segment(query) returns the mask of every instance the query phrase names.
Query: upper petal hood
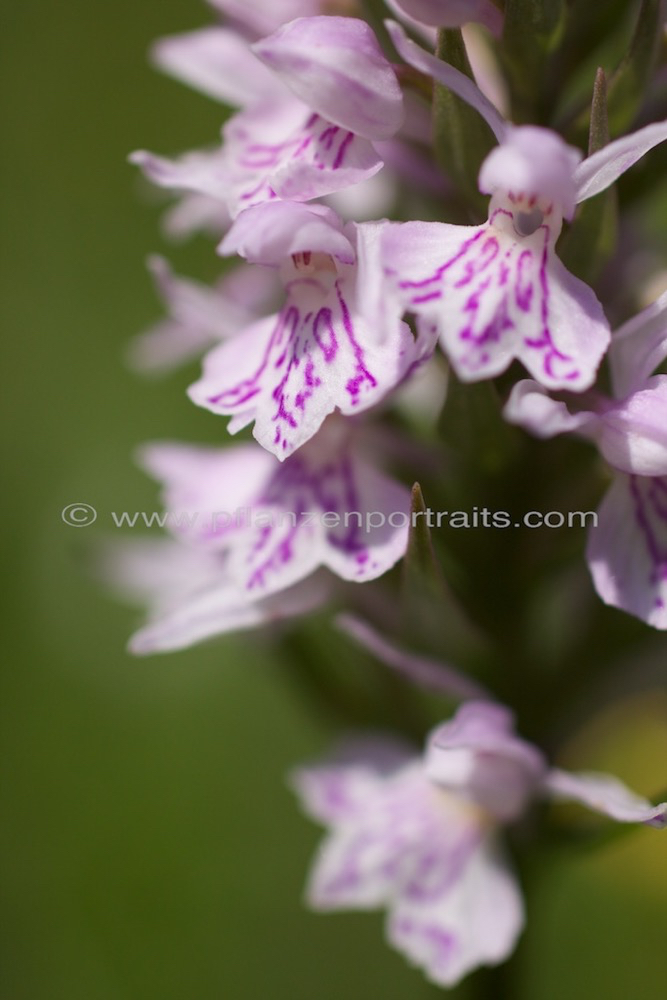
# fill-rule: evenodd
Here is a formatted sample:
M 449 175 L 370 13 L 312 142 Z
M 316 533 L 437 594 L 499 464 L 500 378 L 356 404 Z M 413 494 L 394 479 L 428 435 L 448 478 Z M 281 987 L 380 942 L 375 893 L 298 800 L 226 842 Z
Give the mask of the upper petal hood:
M 468 702 L 461 707 L 452 721 L 436 729 L 429 738 L 426 761 L 426 771 L 431 780 L 448 789 L 454 789 L 500 819 L 509 820 L 519 815 L 543 778 L 546 766 L 543 756 L 534 746 L 516 736 L 513 730 L 513 715 L 507 708 L 490 702 Z
M 269 265 L 280 265 L 292 255 L 306 252 L 328 254 L 347 264 L 355 264 L 356 255 L 350 240 L 343 234 L 341 222 L 332 210 L 322 205 L 305 205 L 301 203 L 274 201 L 255 206 L 241 213 L 219 247 L 219 251 L 225 255 L 239 254 L 251 262 Z
M 277 73 L 296 95 L 321 116 L 345 129 L 372 140 L 388 139 L 397 132 L 403 120 L 402 93 L 395 74 L 382 52 L 375 36 L 366 22 L 354 18 L 323 16 L 296 19 L 252 47 L 258 57 Z
M 558 134 L 549 129 L 532 126 L 508 127 L 502 142 L 491 151 L 482 164 L 479 176 L 479 188 L 482 193 L 493 194 L 497 191 L 519 192 L 557 203 L 566 219 L 574 215 L 576 194 L 574 172 L 583 155 L 579 150 L 566 144 Z

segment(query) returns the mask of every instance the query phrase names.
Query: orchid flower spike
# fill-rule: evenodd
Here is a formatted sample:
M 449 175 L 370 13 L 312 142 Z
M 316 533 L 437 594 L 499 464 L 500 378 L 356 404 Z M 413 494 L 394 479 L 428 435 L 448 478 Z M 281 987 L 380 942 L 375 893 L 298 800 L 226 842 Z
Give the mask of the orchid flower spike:
M 130 547 L 122 557 L 117 556 L 111 571 L 114 580 L 139 593 L 151 607 L 149 623 L 132 638 L 131 651 L 140 654 L 183 648 L 207 637 L 309 609 L 323 601 L 327 593 L 316 572 L 324 567 L 341 580 L 363 583 L 383 575 L 403 556 L 407 545 L 410 502 L 409 490 L 379 471 L 363 454 L 363 442 L 348 421 L 332 419 L 312 443 L 282 465 L 254 443 L 221 450 L 169 443 L 148 445 L 139 456 L 143 467 L 163 484 L 164 524 L 172 538 L 159 547 Z
M 571 407 L 567 402 L 551 398 L 538 383 L 525 379 L 514 386 L 504 411 L 505 418 L 542 438 L 573 431 L 594 441 L 613 472 L 613 483 L 599 510 L 596 525 L 590 531 L 586 555 L 596 589 L 603 601 L 637 616 L 658 629 L 667 630 L 667 375 L 652 375 L 653 370 L 667 358 L 667 293 L 616 331 L 613 336 L 610 357 L 615 400 L 596 395 L 583 400 L 583 408 Z
M 420 359 L 421 342 L 415 342 L 407 325 L 396 322 L 383 340 L 378 330 L 377 317 L 367 311 L 367 300 L 375 300 L 374 286 L 382 278 L 377 255 L 382 224 L 350 224 L 344 228 L 333 212 L 325 207 L 278 202 L 252 208 L 240 216 L 220 248 L 226 253 L 239 253 L 248 260 L 280 268 L 287 297 L 281 312 L 255 323 L 237 337 L 219 346 L 205 358 L 202 378 L 188 390 L 193 402 L 220 414 L 233 416 L 228 428 L 232 434 L 253 422 L 255 439 L 280 459 L 285 459 L 314 435 L 327 415 L 336 410 L 351 416 L 375 405 L 402 381 Z
M 410 222 L 388 226 L 383 238 L 382 260 L 396 297 L 406 311 L 416 315 L 421 329 L 439 340 L 461 380 L 472 381 L 493 377 L 504 371 L 515 358 L 521 361 L 536 380 L 549 389 L 586 390 L 593 382 L 610 340 L 609 325 L 593 290 L 565 269 L 554 248 L 564 219 L 572 219 L 577 203 L 605 189 L 651 148 L 667 138 L 667 121 L 656 123 L 611 143 L 582 162 L 582 154 L 546 128 L 507 125 L 469 79 L 411 42 L 398 25 L 387 22 L 395 45 L 406 61 L 450 88 L 480 112 L 500 142 L 481 165 L 479 189 L 491 197 L 487 224 L 469 227 L 437 223 Z
M 544 796 L 571 799 L 618 821 L 664 827 L 667 822 L 667 802 L 656 807 L 632 793 L 618 779 L 599 774 L 573 774 L 549 769 L 541 751 L 515 734 L 512 713 L 501 705 L 483 701 L 466 702 L 452 719 L 430 734 L 423 757 L 394 741 L 367 738 L 344 746 L 330 760 L 297 770 L 290 780 L 307 814 L 330 829 L 327 837 L 320 847 L 309 880 L 306 899 L 317 910 L 386 908 L 388 941 L 439 986 L 452 986 L 478 966 L 499 964 L 512 953 L 525 920 L 521 890 L 502 849 L 499 836 L 502 826 L 519 819 L 533 799 Z

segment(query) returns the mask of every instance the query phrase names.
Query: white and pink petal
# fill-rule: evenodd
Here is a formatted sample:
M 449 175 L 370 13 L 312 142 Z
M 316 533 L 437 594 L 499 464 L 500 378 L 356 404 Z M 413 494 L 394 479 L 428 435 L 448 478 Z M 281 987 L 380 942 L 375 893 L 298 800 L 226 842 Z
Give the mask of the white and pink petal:
M 489 814 L 504 822 L 512 820 L 520 815 L 542 780 L 546 769 L 544 757 L 537 748 L 515 735 L 513 714 L 503 706 L 490 702 L 471 701 L 462 705 L 452 720 L 433 731 L 429 737 L 425 765 L 429 778 L 439 786 L 457 794 L 464 800 L 474 803 Z
M 225 151 L 219 148 L 212 151 L 198 151 L 187 153 L 177 159 L 171 159 L 153 154 L 142 149 L 130 154 L 129 161 L 140 167 L 147 179 L 157 186 L 176 192 L 187 192 L 205 196 L 226 205 L 226 191 L 230 182 L 229 167 Z
M 331 209 L 323 205 L 305 205 L 299 202 L 273 201 L 249 208 L 239 215 L 219 247 L 219 252 L 224 255 L 239 254 L 250 262 L 277 267 L 294 255 L 319 253 L 329 255 L 346 264 L 355 264 L 356 256 L 352 243 L 344 233 L 340 219 Z
M 151 53 L 154 63 L 168 74 L 213 98 L 235 107 L 244 107 L 260 101 L 275 101 L 277 95 L 283 88 L 279 79 L 252 53 L 249 43 L 236 32 L 220 27 L 209 27 L 182 34 L 160 38 L 152 48 Z
M 414 760 L 414 751 L 394 738 L 369 736 L 364 739 L 348 740 L 341 744 L 329 760 L 317 765 L 306 766 L 296 769 L 290 776 L 290 785 L 298 796 L 306 814 L 319 822 L 331 826 L 339 826 L 356 820 L 364 811 L 386 775 L 398 770 Z
M 273 31 L 281 25 L 299 17 L 319 14 L 326 0 L 251 0 L 207 0 L 210 4 L 246 33 L 258 36 L 263 36 Z
M 615 395 L 619 398 L 623 398 L 641 386 L 645 381 L 667 357 L 667 290 L 654 302 L 640 313 L 629 320 L 614 332 L 609 353 L 610 364 Z
M 655 805 L 628 789 L 626 785 L 614 776 L 596 772 L 573 773 L 555 769 L 549 773 L 545 786 L 546 791 L 556 799 L 576 801 L 619 822 L 639 823 L 659 828 L 667 828 L 667 802 Z
M 198 355 L 221 340 L 232 336 L 248 325 L 254 314 L 253 308 L 260 310 L 263 302 L 275 296 L 275 284 L 269 271 L 243 266 L 235 269 L 216 286 L 211 287 L 175 274 L 163 257 L 152 256 L 148 263 L 158 290 L 169 309 L 169 318 L 155 325 L 131 342 L 129 356 L 130 363 L 142 372 L 164 372 Z M 253 298 L 243 294 L 243 285 L 249 281 L 253 284 Z
M 124 599 L 148 607 L 148 622 L 131 637 L 129 648 L 134 654 L 143 655 L 182 649 L 216 635 L 260 626 L 314 610 L 328 598 L 329 584 L 324 574 L 317 574 L 303 584 L 264 600 L 252 601 L 229 580 L 225 555 L 219 551 L 192 547 L 180 541 L 164 538 L 158 540 L 145 538 L 107 546 L 101 557 L 100 575 Z
M 667 476 L 667 374 L 650 378 L 627 398 L 606 408 L 601 414 L 599 420 L 598 443 L 601 452 L 609 464 L 620 471 L 642 476 Z
M 264 515 L 253 517 L 253 526 L 235 544 L 230 556 L 229 572 L 254 597 L 285 588 L 324 565 L 342 579 L 358 582 L 374 579 L 389 570 L 404 554 L 407 546 L 410 499 L 408 490 L 382 474 L 354 455 L 346 441 L 336 443 L 339 427 L 328 425 L 318 438 L 280 466 L 255 501 L 255 509 Z
M 285 200 L 306 201 L 332 193 L 370 178 L 382 168 L 383 160 L 368 140 L 325 119 L 295 98 L 279 107 L 258 107 L 239 113 L 226 124 L 224 132 L 228 180 L 226 198 L 233 216 L 246 209 L 278 197 Z
M 281 27 L 275 34 L 256 43 L 252 50 L 275 72 L 294 93 L 321 117 L 345 130 L 372 140 L 387 139 L 396 133 L 403 120 L 402 92 L 395 73 L 383 54 L 372 30 L 365 21 L 350 17 L 321 16 L 297 19 Z
M 500 964 L 512 953 L 524 925 L 524 910 L 521 892 L 515 877 L 492 843 L 488 840 L 483 842 L 472 852 L 458 878 L 449 889 L 433 899 L 419 900 L 400 895 L 391 908 L 388 924 L 388 941 L 413 963 L 422 969 L 430 980 L 440 986 L 452 987 L 477 966 Z
M 590 530 L 587 548 L 587 559 L 596 590 L 605 603 L 622 609 L 660 630 L 667 630 L 667 477 L 640 477 L 618 473 L 598 512 L 598 523 Z
M 323 578 L 313 579 L 262 600 L 253 601 L 223 578 L 198 592 L 194 591 L 171 609 L 169 613 L 158 616 L 133 635 L 128 649 L 137 656 L 184 649 L 204 640 L 223 634 L 261 627 L 313 611 L 327 599 L 328 593 L 327 581 Z
M 265 489 L 276 468 L 275 460 L 267 452 L 253 444 L 242 445 L 224 449 L 165 442 L 143 445 L 138 456 L 141 467 L 163 484 L 161 498 L 168 513 L 165 525 L 173 534 L 183 539 L 215 548 L 227 545 L 230 533 L 239 528 L 237 512 L 245 510 Z
M 548 438 L 564 433 L 580 432 L 578 433 L 594 432 L 599 426 L 599 416 L 590 409 L 572 413 L 566 403 L 551 397 L 543 386 L 531 379 L 524 379 L 514 384 L 503 410 L 503 416 L 510 423 L 515 424 L 537 437 Z
M 472 21 L 485 25 L 494 35 L 501 35 L 503 16 L 499 8 L 490 0 L 387 0 L 387 5 L 394 13 L 407 18 L 408 22 L 413 21 L 435 28 L 448 27 L 460 27 Z
M 495 208 L 486 226 L 462 227 L 439 223 L 410 223 L 388 226 L 384 238 L 384 267 L 405 310 L 416 314 L 425 327 L 438 333 L 443 347 L 461 380 L 472 381 L 498 376 L 516 357 L 541 384 L 551 389 L 582 391 L 591 385 L 610 338 L 609 326 L 597 298 L 589 287 L 569 273 L 555 255 L 548 218 L 531 234 L 521 238 L 514 228 L 514 212 L 505 208 Z
M 254 435 L 261 445 L 283 460 L 313 436 L 327 415 L 337 409 L 346 414 L 356 414 L 377 403 L 400 382 L 414 360 L 415 347 L 408 328 L 403 325 L 390 332 L 387 343 L 378 347 L 375 330 L 356 312 L 353 274 L 341 277 L 331 270 L 295 278 L 290 284 L 288 301 L 279 316 L 260 321 L 236 339 L 217 348 L 205 359 L 203 377 L 188 390 L 194 402 L 220 414 L 241 415 L 245 423 L 255 419 Z
M 171 240 L 180 241 L 187 239 L 197 232 L 203 232 L 219 239 L 229 226 L 231 219 L 228 209 L 217 197 L 196 193 L 182 193 L 176 202 L 168 209 L 163 218 L 163 228 L 165 233 Z
M 576 189 L 573 177 L 574 172 L 583 155 L 580 150 L 566 144 L 558 134 L 550 129 L 534 126 L 509 126 L 502 142 L 492 149 L 482 164 L 479 175 L 479 188 L 482 193 L 488 194 L 516 192 L 555 204 L 566 219 L 572 218 L 576 205 Z
M 581 202 L 605 190 L 648 152 L 657 145 L 667 140 L 667 120 L 650 124 L 630 134 L 614 140 L 581 162 L 574 172 L 574 178 L 577 194 L 577 202 Z
M 460 877 L 470 855 L 479 842 L 480 830 L 475 818 L 455 801 L 442 800 L 424 776 L 420 762 L 410 762 L 388 774 L 377 774 L 374 785 L 368 774 L 364 801 L 333 823 L 333 830 L 320 849 L 311 877 L 308 894 L 309 902 L 317 909 L 372 908 L 386 904 L 401 896 L 422 904 L 450 890 Z

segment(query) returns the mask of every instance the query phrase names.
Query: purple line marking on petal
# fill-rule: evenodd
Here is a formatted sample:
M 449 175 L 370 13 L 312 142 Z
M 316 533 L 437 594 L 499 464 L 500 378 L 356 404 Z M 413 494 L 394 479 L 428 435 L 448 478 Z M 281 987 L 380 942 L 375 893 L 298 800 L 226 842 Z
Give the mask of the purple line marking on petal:
M 432 901 L 446 894 L 461 878 L 472 854 L 477 848 L 484 832 L 480 826 L 472 825 L 460 832 L 455 842 L 444 845 L 441 836 L 434 834 L 431 846 L 421 854 L 409 881 L 405 887 L 405 893 L 410 899 L 422 902 Z
M 496 237 L 489 237 L 482 246 L 478 257 L 466 263 L 464 275 L 452 286 L 457 289 L 464 287 L 485 270 L 493 263 L 497 256 L 499 251 L 499 245 Z
M 443 300 L 443 308 L 438 312 L 440 333 L 453 335 L 461 346 L 467 345 L 468 350 L 458 361 L 469 370 L 482 373 L 494 361 L 492 345 L 499 345 L 508 333 L 515 335 L 527 328 L 529 333 L 512 345 L 512 355 L 521 358 L 526 349 L 540 351 L 543 370 L 550 380 L 559 379 L 575 383 L 581 375 L 573 357 L 560 351 L 555 344 L 550 325 L 549 259 L 551 228 L 547 223 L 540 227 L 542 246 L 539 258 L 534 248 L 527 247 L 519 237 L 508 248 L 500 234 L 496 237 L 489 231 L 498 215 L 513 218 L 512 211 L 500 208 L 493 212 L 488 223 L 462 244 L 454 255 L 429 276 L 420 280 L 399 280 L 398 288 L 421 290 L 407 301 L 419 313 L 422 306 L 428 316 L 428 303 L 435 301 L 439 293 Z M 459 305 L 449 294 L 470 288 L 470 294 Z M 456 330 L 457 311 L 465 323 Z M 444 279 L 452 268 L 449 287 Z
M 294 134 L 282 142 L 270 144 L 262 143 L 251 143 L 247 145 L 239 159 L 239 164 L 243 167 L 250 169 L 264 169 L 278 166 L 285 159 L 287 154 L 294 158 L 299 158 L 312 142 L 313 138 L 311 132 L 318 120 L 318 114 L 312 114 L 304 125 L 298 128 Z
M 667 544 L 662 548 L 655 528 L 652 523 L 652 515 L 667 525 L 667 477 L 648 478 L 631 475 L 629 479 L 634 508 L 635 518 L 645 542 L 646 549 L 652 564 L 652 570 L 648 582 L 651 587 L 658 587 L 667 581 Z M 655 607 L 660 608 L 664 606 L 664 600 L 656 594 Z M 642 496 L 642 484 L 644 488 L 645 496 Z
M 338 352 L 338 344 L 333 323 L 333 315 L 330 308 L 324 307 L 317 312 L 312 328 L 313 337 L 322 352 L 324 359 L 327 364 L 332 362 L 335 358 Z M 320 334 L 322 328 L 327 339 Z
M 350 518 L 348 525 L 344 526 L 345 534 L 338 536 L 335 529 L 330 529 L 327 533 L 327 539 L 329 543 L 351 555 L 355 553 L 357 563 L 360 567 L 366 564 L 369 558 L 367 543 L 360 537 L 362 533 L 361 525 L 357 523 L 357 519 Z M 338 478 L 342 496 L 340 505 L 343 511 L 359 511 L 361 507 L 354 471 L 349 455 L 345 455 L 339 465 Z M 325 504 L 325 509 L 334 509 L 330 498 Z
M 515 301 L 519 308 L 526 313 L 530 311 L 534 290 L 533 284 L 531 279 L 525 277 L 525 271 L 533 263 L 533 255 L 531 251 L 526 249 L 522 251 L 517 262 L 517 271 L 515 287 Z
M 580 375 L 579 370 L 572 367 L 574 360 L 571 356 L 559 351 L 554 343 L 549 324 L 549 293 L 548 271 L 550 247 L 549 242 L 549 228 L 546 224 L 539 228 L 544 231 L 544 244 L 540 262 L 539 277 L 539 284 L 541 296 L 540 311 L 540 318 L 542 325 L 539 337 L 535 338 L 525 337 L 523 341 L 525 346 L 533 349 L 544 350 L 543 367 L 545 374 L 551 379 L 556 378 L 555 369 L 556 364 L 563 364 L 571 369 L 563 377 L 570 381 L 578 379 Z
M 238 197 L 241 202 L 250 201 L 258 196 L 260 192 L 266 190 L 266 180 L 262 179 L 257 185 L 250 190 L 243 193 Z M 268 200 L 270 200 L 269 196 Z
M 294 337 L 300 317 L 299 311 L 294 305 L 289 305 L 278 317 L 276 324 L 271 334 L 260 364 L 252 376 L 229 388 L 217 394 L 206 399 L 212 405 L 218 405 L 224 402 L 226 406 L 238 407 L 246 402 L 261 390 L 257 383 L 267 368 L 272 350 L 279 344 L 287 328 L 291 326 L 288 339 Z
M 330 125 L 322 131 L 319 137 L 319 143 L 328 151 L 330 151 L 334 142 L 336 136 L 340 130 L 339 126 Z
M 313 467 L 299 456 L 292 456 L 274 473 L 262 494 L 252 506 L 259 510 L 264 509 L 298 513 L 308 510 L 340 512 L 359 510 L 361 502 L 358 492 L 353 464 L 348 453 L 344 452 L 340 457 L 321 466 Z M 264 585 L 269 574 L 277 572 L 295 557 L 295 540 L 303 527 L 311 537 L 315 527 L 303 523 L 297 515 L 295 524 L 290 521 L 284 535 L 279 534 L 285 525 L 262 526 L 250 550 L 248 561 L 252 570 L 246 582 L 246 589 L 251 590 Z M 326 529 L 324 537 L 327 544 L 354 557 L 361 570 L 370 557 L 361 526 L 352 517 L 348 524 Z M 264 557 L 260 565 L 252 565 L 258 554 Z M 305 572 L 310 571 L 311 565 L 307 562 Z
M 320 378 L 314 375 L 315 367 L 311 358 L 308 358 L 305 371 L 305 390 L 297 394 L 295 398 L 295 404 L 299 409 L 304 410 L 306 402 L 313 394 L 316 388 L 322 384 Z
M 299 195 L 290 186 L 289 177 L 291 165 L 305 163 L 321 171 L 336 171 L 343 167 L 350 147 L 359 138 L 355 133 L 347 131 L 321 118 L 316 114 L 312 114 L 307 121 L 281 142 L 271 144 L 251 141 L 252 133 L 245 130 L 238 132 L 237 141 L 241 140 L 241 149 L 236 153 L 235 160 L 237 179 L 241 189 L 236 197 L 240 205 L 257 204 L 277 197 L 272 185 L 274 176 L 280 171 L 284 197 Z
M 416 297 L 412 299 L 412 303 L 415 305 L 424 303 L 430 301 L 440 299 L 442 296 L 442 290 L 437 290 L 432 292 Z
M 322 397 L 310 421 L 316 426 L 336 405 L 344 407 L 343 391 L 351 406 L 360 405 L 365 395 L 378 387 L 378 380 L 366 364 L 366 350 L 355 329 L 355 322 L 346 298 L 344 279 L 328 275 L 326 281 L 311 277 L 296 279 L 289 283 L 287 303 L 278 317 L 252 374 L 239 382 L 207 397 L 208 404 L 224 412 L 236 412 L 254 402 L 254 420 L 275 425 L 272 435 L 274 448 L 286 453 L 293 443 L 294 435 L 303 424 L 314 396 Z M 298 304 L 305 291 L 310 308 L 302 312 Z M 332 376 L 324 377 L 322 365 L 333 368 Z M 319 308 L 311 308 L 315 297 L 322 303 Z
M 423 288 L 435 281 L 439 281 L 447 270 L 462 257 L 467 253 L 470 248 L 484 235 L 488 228 L 488 224 L 480 228 L 480 229 L 474 236 L 464 242 L 456 255 L 438 268 L 432 275 L 427 278 L 416 281 L 412 280 L 400 280 L 399 287 L 403 289 L 412 288 Z
M 348 149 L 355 137 L 352 132 L 349 131 L 341 143 L 336 157 L 331 168 L 335 170 L 340 168 L 343 164 Z
M 364 361 L 364 351 L 356 339 L 355 333 L 348 307 L 341 291 L 340 280 L 337 280 L 335 286 L 342 317 L 345 332 L 350 345 L 353 350 L 356 362 L 357 374 L 347 382 L 346 389 L 354 403 L 358 403 L 363 382 L 367 382 L 371 388 L 377 387 L 377 380 L 367 368 Z

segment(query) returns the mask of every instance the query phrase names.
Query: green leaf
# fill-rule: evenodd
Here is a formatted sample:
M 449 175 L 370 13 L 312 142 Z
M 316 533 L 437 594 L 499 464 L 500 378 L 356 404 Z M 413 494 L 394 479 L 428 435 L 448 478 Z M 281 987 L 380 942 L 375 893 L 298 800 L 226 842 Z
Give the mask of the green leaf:
M 486 217 L 487 198 L 480 194 L 477 187 L 477 179 L 482 162 L 496 143 L 492 132 L 476 110 L 441 84 L 436 83 L 434 88 L 433 113 L 434 148 L 437 161 L 465 198 L 474 216 L 471 221 L 483 221 Z M 473 77 L 460 30 L 443 29 L 438 32 L 437 56 L 467 75 Z
M 440 421 L 441 436 L 461 460 L 466 471 L 475 480 L 479 477 L 495 476 L 503 473 L 516 456 L 521 440 L 520 432 L 503 419 L 499 394 L 493 381 L 487 380 L 471 383 L 462 383 L 450 372 L 446 398 Z
M 412 488 L 409 539 L 405 560 L 406 576 L 417 577 L 431 588 L 439 590 L 444 588 L 444 581 L 439 567 L 436 562 L 430 535 L 427 517 L 427 510 L 420 484 L 416 482 Z
M 413 647 L 424 645 L 428 648 L 437 649 L 462 663 L 469 654 L 477 654 L 485 648 L 485 641 L 464 611 L 461 604 L 448 585 L 433 548 L 429 520 L 433 512 L 427 506 L 419 483 L 415 483 L 412 489 L 411 516 L 408 545 L 403 565 L 402 603 L 403 621 L 402 633 L 407 644 Z M 453 558 L 447 558 L 448 577 L 454 577 L 461 572 Z
M 642 0 L 638 19 L 628 52 L 610 81 L 608 99 L 610 130 L 612 135 L 617 135 L 627 130 L 641 106 L 648 88 L 653 79 L 659 48 L 662 31 L 662 0 Z
M 409 644 L 413 640 L 415 633 L 428 637 L 433 634 L 434 622 L 441 620 L 442 609 L 451 599 L 433 549 L 427 516 L 428 512 L 420 484 L 415 482 L 412 489 L 408 545 L 403 565 L 402 595 L 403 633 Z
M 598 278 L 602 269 L 615 250 L 618 236 L 618 200 L 616 191 L 614 187 L 583 203 L 572 226 L 564 235 L 559 244 L 559 255 L 567 267 L 580 278 L 590 284 Z M 589 156 L 603 147 L 609 142 L 609 129 L 607 107 L 607 87 L 605 72 L 599 67 L 596 76 L 590 113 L 588 149 Z
M 588 152 L 589 156 L 596 152 L 608 144 L 610 138 L 607 103 L 607 82 L 604 70 L 600 67 L 597 71 L 594 86 L 590 117 Z
M 549 63 L 547 58 L 556 48 L 563 34 L 566 21 L 567 8 L 564 0 L 507 0 L 505 7 L 502 55 L 506 68 L 512 93 L 513 119 L 518 122 L 537 122 L 545 120 L 549 114 L 543 104 L 551 88 L 544 86 L 548 79 Z
M 618 200 L 616 191 L 611 189 L 583 203 L 572 225 L 559 244 L 558 253 L 562 261 L 569 270 L 588 284 L 594 284 L 616 247 L 618 230 Z

